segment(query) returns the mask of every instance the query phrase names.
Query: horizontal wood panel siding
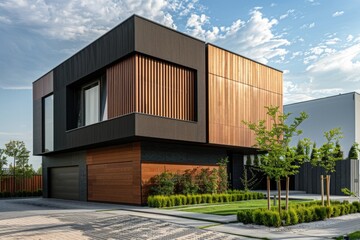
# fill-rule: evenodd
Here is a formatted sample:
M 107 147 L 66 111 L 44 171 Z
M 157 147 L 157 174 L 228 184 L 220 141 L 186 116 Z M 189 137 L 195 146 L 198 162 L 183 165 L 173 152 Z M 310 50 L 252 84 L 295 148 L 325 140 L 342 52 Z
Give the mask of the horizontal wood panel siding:
M 195 71 L 166 62 L 140 55 L 136 55 L 136 61 L 137 71 L 136 76 L 137 94 L 138 102 L 136 110 L 137 112 L 147 114 L 154 115 L 176 119 L 194 121 L 195 117 Z
M 196 169 L 197 172 L 204 168 L 207 168 L 211 170 L 215 168 L 218 169 L 218 166 L 210 165 L 204 165 L 172 164 L 150 163 L 142 163 L 141 166 L 142 170 L 141 171 L 142 177 L 141 175 L 142 183 L 142 195 L 143 203 L 146 203 L 148 194 L 149 193 L 150 183 L 150 179 L 156 175 L 163 173 L 165 171 L 173 173 L 178 173 L 182 174 L 183 173 L 187 170 L 191 170 Z
M 135 111 L 135 73 L 135 55 L 114 65 L 107 69 L 106 73 L 107 81 L 108 105 L 108 117 L 109 119 L 131 113 Z
M 266 115 L 266 111 L 265 106 L 280 106 L 282 111 L 282 73 L 271 68 L 253 61 L 208 44 L 208 89 L 209 103 L 208 107 L 209 115 L 209 143 L 248 147 L 252 147 L 255 143 L 255 138 L 253 134 L 242 122 L 243 120 L 255 122 L 264 119 L 270 124 Z
M 89 150 L 87 154 L 88 174 L 88 200 L 90 201 L 113 202 L 135 204 L 141 204 L 141 194 L 140 190 L 141 186 L 140 153 L 140 143 L 134 143 L 114 147 Z

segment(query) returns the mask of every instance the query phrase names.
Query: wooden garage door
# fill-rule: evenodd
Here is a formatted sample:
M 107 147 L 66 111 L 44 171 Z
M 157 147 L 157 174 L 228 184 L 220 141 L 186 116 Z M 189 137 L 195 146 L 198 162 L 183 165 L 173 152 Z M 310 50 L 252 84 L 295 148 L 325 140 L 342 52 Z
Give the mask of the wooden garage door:
M 134 183 L 133 178 L 133 164 L 130 160 L 129 162 L 113 163 L 92 165 L 88 165 L 88 200 L 93 201 L 111 202 L 126 203 L 136 203 L 139 197 L 138 194 L 134 194 L 134 190 L 138 188 L 139 182 Z
M 50 169 L 50 187 L 49 191 L 50 193 L 50 197 L 54 198 L 65 199 L 75 200 L 79 200 L 79 166 L 73 166 L 71 167 L 58 167 Z

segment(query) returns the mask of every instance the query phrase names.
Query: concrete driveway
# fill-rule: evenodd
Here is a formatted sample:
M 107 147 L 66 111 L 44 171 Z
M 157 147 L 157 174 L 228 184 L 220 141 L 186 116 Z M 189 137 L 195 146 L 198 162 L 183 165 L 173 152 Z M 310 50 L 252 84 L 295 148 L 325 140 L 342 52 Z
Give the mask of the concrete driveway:
M 119 205 L 82 202 L 36 198 L 30 199 L 16 199 L 0 200 L 0 239 L 69 239 L 220 239 L 224 240 L 229 239 L 246 239 L 233 235 L 195 228 L 194 226 L 205 226 L 214 224 L 210 222 L 175 218 L 167 216 L 119 210 Z

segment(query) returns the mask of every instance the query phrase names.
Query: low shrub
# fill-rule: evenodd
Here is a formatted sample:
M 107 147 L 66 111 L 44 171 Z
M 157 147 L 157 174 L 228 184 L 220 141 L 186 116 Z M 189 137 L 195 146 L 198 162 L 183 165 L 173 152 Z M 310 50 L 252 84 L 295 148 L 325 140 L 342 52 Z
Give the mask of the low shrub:
M 331 207 L 333 207 L 333 212 L 332 217 L 337 217 L 341 215 L 341 209 L 339 205 L 335 205 Z
M 318 220 L 322 220 L 326 219 L 327 215 L 327 208 L 322 206 L 317 206 L 312 208 L 314 208 L 315 215 L 315 219 Z
M 360 202 L 356 201 L 355 201 L 351 204 L 356 207 L 358 213 L 359 211 L 360 213 Z
M 237 217 L 238 221 L 243 223 L 246 224 L 253 223 L 252 218 L 252 212 L 254 211 L 250 210 L 242 210 L 237 213 Z
M 155 207 L 159 208 L 164 207 L 168 207 L 184 205 L 188 205 L 206 203 L 224 203 L 242 200 L 245 199 L 245 194 L 249 199 L 251 195 L 252 196 L 258 196 L 262 197 L 265 196 L 261 193 L 253 192 L 249 192 L 245 193 L 237 193 L 231 194 L 233 193 L 213 194 L 196 194 L 180 195 L 182 194 L 176 195 L 150 195 L 148 198 L 148 205 L 151 207 Z
M 281 216 L 282 222 L 284 226 L 292 225 L 291 224 L 291 217 L 288 211 L 282 211 Z

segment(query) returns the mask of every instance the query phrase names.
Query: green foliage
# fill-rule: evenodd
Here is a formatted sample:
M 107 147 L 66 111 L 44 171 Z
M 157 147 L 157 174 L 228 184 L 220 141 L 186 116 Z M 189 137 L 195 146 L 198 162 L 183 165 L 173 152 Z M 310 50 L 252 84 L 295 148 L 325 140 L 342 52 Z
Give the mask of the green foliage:
M 228 175 L 227 171 L 228 157 L 220 159 L 220 161 L 216 164 L 219 166 L 218 173 L 218 178 L 219 176 L 218 183 L 218 193 L 223 193 L 227 191 L 228 189 Z
M 236 201 L 240 201 L 241 199 L 252 198 L 256 199 L 260 197 L 260 198 L 264 198 L 264 195 L 262 193 L 252 192 L 251 193 L 241 193 L 207 194 L 196 194 L 180 195 L 182 194 L 176 195 L 150 195 L 148 198 L 148 204 L 150 207 L 154 207 L 158 208 L 185 205 L 199 204 L 204 203 L 224 203 Z
M 358 213 L 359 212 L 360 214 L 360 202 L 356 201 L 355 201 L 351 204 L 356 207 Z
M 312 148 L 310 159 L 310 163 L 311 162 L 314 164 L 312 165 L 316 165 L 319 153 L 318 152 L 318 147 L 317 149 L 316 144 L 314 141 Z
M 299 116 L 294 118 L 293 122 L 289 125 L 285 123 L 291 114 L 282 114 L 278 106 L 271 106 L 266 108 L 267 110 L 267 115 L 270 119 L 272 126 L 268 128 L 265 120 L 262 120 L 256 123 L 243 121 L 246 126 L 255 133 L 256 147 L 262 152 L 266 152 L 267 154 L 262 155 L 260 168 L 266 175 L 272 179 L 276 180 L 296 174 L 300 166 L 299 165 L 304 157 L 305 156 L 296 154 L 296 149 L 288 147 L 293 137 L 299 135 L 303 132 L 297 129 L 298 127 L 308 116 L 305 112 L 301 112 Z
M 349 202 L 345 201 L 341 203 L 337 201 L 333 201 L 331 206 L 326 207 L 322 206 L 320 201 L 316 201 L 307 203 L 294 205 L 287 211 L 281 211 L 281 221 L 278 220 L 278 225 L 275 225 L 276 221 L 268 219 L 272 218 L 276 218 L 276 216 L 271 216 L 270 212 L 274 213 L 279 214 L 274 207 L 272 210 L 258 209 L 252 209 L 242 210 L 237 213 L 239 223 L 240 222 L 243 222 L 269 226 L 278 226 L 283 225 L 283 226 L 294 225 L 298 223 L 317 221 L 324 220 L 327 218 L 354 213 L 360 212 L 360 202 L 353 202 L 351 205 Z
M 243 171 L 242 177 L 240 179 L 241 183 L 243 184 L 244 188 L 245 191 L 249 191 L 253 189 L 256 185 L 258 185 L 260 181 L 258 178 L 258 173 L 257 175 L 258 168 L 256 168 L 252 166 L 246 166 L 245 164 Z
M 19 191 L 14 193 L 6 192 L 0 192 L 0 198 L 4 198 L 17 197 L 27 197 L 38 196 L 42 196 L 42 190 L 40 189 L 38 190 L 33 192 L 27 191 Z
M 326 207 L 320 206 L 316 206 L 318 207 L 314 207 L 315 214 L 316 218 L 316 220 L 322 220 L 326 219 L 327 215 L 327 211 Z
M 196 169 L 188 169 L 181 175 L 177 175 L 175 182 L 176 182 L 176 193 L 187 195 L 188 194 L 194 194 L 198 193 L 199 189 L 199 185 L 197 184 L 195 172 L 196 172 Z
M 13 140 L 6 144 L 5 145 L 4 153 L 9 157 L 12 157 L 14 161 L 15 165 L 15 166 L 11 164 L 10 167 L 10 171 L 15 173 L 16 176 L 29 177 L 33 175 L 34 171 L 32 165 L 28 163 L 29 159 L 29 155 L 30 151 L 28 151 L 23 141 L 15 141 Z
M 237 217 L 238 221 L 243 223 L 246 224 L 253 223 L 252 218 L 252 211 L 250 210 L 242 210 L 237 213 Z
M 246 158 L 246 164 L 247 166 L 251 166 L 252 164 L 252 160 L 250 155 L 247 155 Z
M 7 158 L 5 154 L 5 150 L 4 149 L 0 149 L 0 178 L 3 174 L 4 176 L 4 174 L 3 170 L 5 165 L 7 165 Z
M 197 176 L 196 174 L 196 179 L 199 191 L 198 192 L 202 194 L 209 193 L 217 193 L 218 183 L 217 169 L 213 169 L 211 172 L 211 170 L 207 168 L 202 168 L 204 169 L 201 169 L 199 174 Z
M 351 147 L 349 152 L 348 157 L 350 159 L 359 159 L 358 154 L 359 156 L 358 152 L 359 154 L 359 144 L 355 142 Z
M 336 147 L 336 142 L 343 137 L 342 133 L 340 129 L 341 128 L 334 128 L 324 133 L 324 136 L 326 140 L 326 142 L 320 147 L 318 160 L 315 165 L 322 167 L 325 171 L 327 175 L 328 174 L 332 172 L 335 172 L 336 161 L 341 160 L 342 160 L 339 153 L 340 149 Z
M 165 172 L 162 173 L 153 177 L 151 180 L 152 180 L 152 186 L 150 189 L 150 193 L 153 195 L 170 195 L 174 194 L 175 183 L 174 182 L 174 175 L 171 173 L 165 171 Z
M 335 146 L 335 157 L 340 159 L 343 160 L 344 158 L 344 154 L 342 150 L 341 151 L 341 147 L 339 142 L 337 139 Z
M 253 163 L 254 167 L 259 167 L 260 165 L 260 159 L 258 154 L 257 153 L 254 157 L 254 165 Z
M 42 167 L 41 166 L 37 169 L 36 174 L 38 175 L 42 175 Z

